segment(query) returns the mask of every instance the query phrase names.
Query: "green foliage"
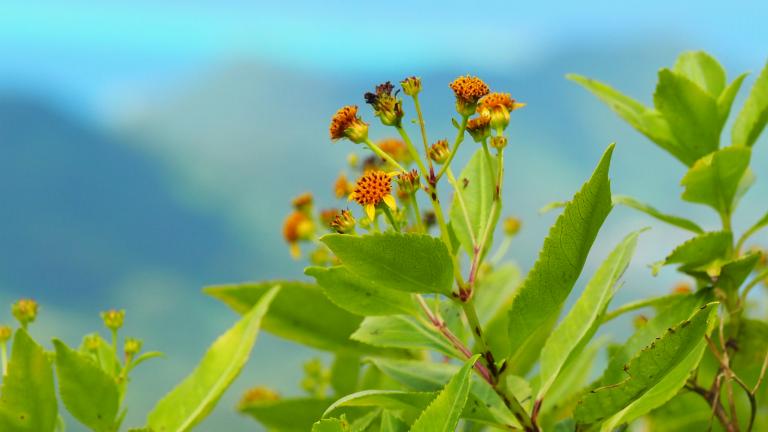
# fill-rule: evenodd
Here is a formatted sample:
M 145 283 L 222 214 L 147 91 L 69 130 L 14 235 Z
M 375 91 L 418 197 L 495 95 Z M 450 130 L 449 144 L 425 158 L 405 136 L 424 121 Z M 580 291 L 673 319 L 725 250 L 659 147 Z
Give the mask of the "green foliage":
M 241 405 L 238 409 L 240 413 L 251 416 L 268 428 L 285 432 L 306 432 L 323 414 L 328 407 L 333 403 L 333 399 L 323 398 L 296 398 L 290 399 L 267 400 L 249 403 Z
M 69 348 L 62 342 L 54 339 L 54 345 L 56 352 L 56 369 L 61 397 L 66 408 L 74 417 L 93 431 L 102 432 L 109 432 L 117 430 L 117 418 L 120 405 L 120 390 L 115 379 L 90 358 Z
M 732 132 L 732 145 L 737 146 L 752 147 L 768 122 L 768 62 L 755 82 L 743 107 L 736 118 Z
M 468 361 L 451 379 L 432 402 L 421 414 L 416 420 L 411 428 L 411 432 L 449 432 L 455 430 L 461 414 L 468 398 L 470 385 L 470 373 L 476 360 L 480 356 L 475 356 Z
M 356 332 L 352 334 L 350 338 L 370 345 L 387 348 L 397 348 L 410 349 L 429 348 L 452 357 L 461 358 L 461 353 L 439 333 L 412 318 L 405 316 L 389 316 L 387 317 L 369 317 L 365 318 Z
M 580 274 L 588 253 L 600 227 L 611 209 L 611 196 L 608 174 L 613 145 L 604 154 L 590 179 L 566 206 L 550 231 L 539 254 L 539 258 L 514 299 L 508 313 L 509 344 L 513 352 L 523 347 L 530 341 L 538 328 L 558 313 Z
M 750 149 L 743 147 L 729 147 L 714 152 L 703 157 L 695 163 L 682 179 L 681 183 L 684 188 L 682 198 L 686 201 L 708 205 L 720 213 L 727 215 L 732 213 L 734 204 L 739 188 L 748 168 L 750 159 Z
M 455 234 L 467 254 L 471 256 L 474 252 L 474 244 L 472 239 L 480 239 L 485 230 L 491 213 L 495 188 L 495 179 L 494 174 L 498 169 L 498 165 L 495 159 L 487 157 L 483 149 L 477 149 L 470 160 L 461 172 L 458 178 L 459 186 L 454 194 L 450 210 L 450 216 Z
M 6 431 L 31 432 L 50 432 L 56 428 L 58 411 L 54 385 L 53 371 L 49 360 L 42 348 L 34 341 L 30 337 L 24 329 L 18 329 L 14 335 L 11 359 L 8 365 L 8 372 L 3 379 L 2 389 L 0 389 L 0 430 Z
M 631 197 L 624 195 L 613 195 L 613 205 L 623 205 L 645 213 L 657 219 L 677 227 L 699 234 L 703 233 L 704 231 L 698 224 L 688 219 L 681 217 L 664 213 L 649 205 L 641 202 Z
M 184 431 L 189 430 L 201 421 L 213 408 L 229 385 L 239 374 L 250 354 L 260 328 L 262 320 L 266 314 L 270 304 L 280 291 L 280 287 L 273 287 L 261 297 L 251 310 L 244 315 L 238 323 L 218 338 L 206 353 L 194 371 L 161 400 L 157 404 L 148 416 L 148 425 L 156 431 Z

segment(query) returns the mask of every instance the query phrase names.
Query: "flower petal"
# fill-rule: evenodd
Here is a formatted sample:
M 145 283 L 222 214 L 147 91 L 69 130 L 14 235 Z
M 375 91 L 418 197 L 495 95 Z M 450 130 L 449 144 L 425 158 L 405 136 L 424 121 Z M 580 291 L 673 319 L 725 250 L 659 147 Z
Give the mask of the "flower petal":
M 397 209 L 397 207 L 395 199 L 392 195 L 388 194 L 389 195 L 385 195 L 382 199 L 384 202 L 390 209 L 395 210 Z
M 375 217 L 375 211 L 376 213 L 375 205 L 371 204 L 364 205 L 364 209 L 368 217 L 371 221 L 373 221 Z

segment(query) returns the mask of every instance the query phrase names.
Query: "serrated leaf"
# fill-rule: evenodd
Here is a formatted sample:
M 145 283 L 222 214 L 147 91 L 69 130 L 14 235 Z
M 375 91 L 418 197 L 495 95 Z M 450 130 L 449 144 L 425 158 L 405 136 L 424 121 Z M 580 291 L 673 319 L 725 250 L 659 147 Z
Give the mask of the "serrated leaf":
M 725 231 L 717 231 L 701 234 L 688 240 L 675 248 L 665 259 L 661 264 L 665 265 L 674 264 L 682 264 L 684 268 L 691 269 L 707 265 L 716 260 L 723 259 L 728 256 L 732 248 L 732 236 L 731 232 Z
M 654 103 L 657 109 L 664 117 L 676 141 L 685 151 L 685 160 L 687 165 L 718 149 L 720 133 L 723 125 L 719 115 L 716 98 L 707 93 L 687 78 L 679 75 L 667 69 L 660 69 L 659 74 L 659 80 L 654 95 Z
M 732 131 L 732 145 L 737 146 L 752 147 L 765 127 L 768 122 L 768 62 L 756 80 L 742 109 L 739 113 L 734 123 Z
M 158 431 L 189 431 L 210 413 L 226 390 L 238 375 L 245 364 L 256 341 L 262 320 L 271 304 L 282 288 L 275 286 L 264 294 L 249 312 L 245 313 L 239 322 L 218 338 L 207 351 L 193 372 L 157 403 L 148 416 L 148 425 Z
M 348 422 L 343 419 L 323 419 L 313 424 L 311 432 L 348 432 L 350 431 Z
M 725 124 L 730 114 L 734 100 L 743 82 L 747 75 L 745 72 L 732 81 L 733 82 L 722 92 L 717 100 L 717 104 L 719 117 L 721 123 Z
M 607 84 L 575 74 L 567 74 L 567 78 L 581 85 L 594 94 L 634 128 L 660 147 L 688 166 L 697 159 L 690 156 L 685 148 L 678 144 L 667 123 L 660 113 L 621 93 Z
M 736 292 L 755 268 L 762 254 L 758 252 L 756 253 L 750 253 L 728 262 L 723 265 L 716 281 L 715 286 L 728 293 Z
M 96 359 L 101 369 L 109 375 L 115 377 L 117 377 L 121 367 L 120 362 L 113 346 L 105 340 L 97 333 L 91 333 L 84 337 L 78 350 L 82 353 L 91 356 Z M 96 339 L 98 346 L 95 352 L 91 352 L 86 345 L 86 339 Z
M 53 343 L 56 351 L 56 369 L 62 401 L 69 412 L 79 421 L 93 431 L 104 432 L 111 432 L 116 430 L 116 422 L 120 404 L 120 390 L 116 381 L 90 358 L 71 349 L 59 340 L 54 339 Z
M 361 236 L 334 234 L 325 235 L 321 239 L 351 272 L 385 288 L 407 292 L 424 293 L 438 293 L 450 296 L 453 279 L 453 263 L 445 244 L 437 238 L 424 234 L 385 233 Z
M 381 415 L 380 432 L 408 432 L 409 426 L 403 422 L 390 412 L 385 410 Z
M 459 175 L 457 188 L 452 201 L 449 215 L 454 231 L 464 250 L 471 257 L 474 253 L 473 237 L 478 242 L 485 231 L 491 212 L 496 183 L 493 173 L 497 172 L 498 166 L 496 159 L 487 157 L 483 149 L 479 147 Z M 494 217 L 498 219 L 498 211 Z M 492 244 L 489 237 L 488 244 Z M 460 199 L 464 202 L 463 208 Z
M 540 362 L 541 366 L 540 377 L 541 384 L 537 399 L 543 399 L 549 389 L 558 377 L 561 371 L 571 359 L 578 355 L 594 334 L 600 324 L 600 320 L 613 296 L 618 288 L 618 282 L 628 265 L 634 253 L 640 230 L 630 234 L 622 240 L 599 267 L 579 298 L 568 313 L 547 340 L 541 352 Z
M 719 97 L 725 88 L 726 80 L 726 73 L 718 61 L 705 52 L 701 51 L 689 51 L 681 54 L 677 59 L 673 68 L 674 72 L 687 78 L 715 98 Z
M 310 267 L 305 270 L 305 274 L 315 278 L 318 284 L 329 299 L 338 306 L 357 315 L 368 316 L 405 314 L 414 314 L 417 310 L 411 293 L 385 288 L 376 283 L 352 273 L 344 265 L 336 267 Z
M 24 329 L 20 329 L 15 332 L 10 360 L 8 364 L 7 375 L 3 377 L 0 393 L 0 430 L 19 432 L 52 432 L 56 428 L 58 411 L 54 385 L 53 370 L 49 360 L 44 351 L 28 334 Z
M 382 351 L 381 349 L 349 340 L 350 335 L 357 329 L 362 321 L 362 317 L 350 313 L 332 303 L 317 285 L 294 281 L 269 281 L 205 287 L 204 292 L 220 300 L 242 315 L 249 310 L 273 287 L 279 284 L 282 288 L 270 305 L 270 309 L 263 321 L 264 330 L 283 338 L 319 349 L 337 352 L 346 352 L 362 354 L 395 355 L 399 353 Z
M 703 229 L 696 223 L 688 219 L 682 217 L 664 213 L 649 205 L 641 202 L 629 196 L 623 195 L 613 195 L 612 201 L 614 205 L 623 205 L 645 213 L 659 220 L 678 227 L 697 233 L 704 233 Z
M 278 430 L 282 432 L 305 432 L 310 429 L 315 422 L 320 419 L 327 408 L 334 402 L 330 399 L 312 398 L 293 398 L 287 399 L 269 400 L 247 403 L 238 407 L 238 412 L 251 416 L 269 430 Z
M 655 341 L 635 355 L 625 368 L 626 376 L 623 380 L 616 384 L 596 389 L 586 395 L 576 408 L 574 416 L 578 423 L 589 424 L 605 420 L 617 414 L 622 418 L 628 415 L 621 410 L 629 409 L 631 414 L 645 414 L 632 403 L 640 404 L 644 408 L 649 405 L 649 399 L 640 399 L 647 394 L 655 401 L 660 400 L 670 392 L 668 400 L 680 389 L 670 385 L 678 382 L 683 367 L 689 367 L 682 375 L 686 376 L 695 363 L 687 361 L 692 357 L 700 356 L 703 351 L 704 337 L 711 329 L 717 309 L 717 303 L 710 303 L 697 310 L 690 318 L 669 329 Z
M 432 402 L 421 414 L 412 425 L 411 432 L 454 432 L 469 395 L 470 383 L 470 376 L 473 367 L 480 355 L 475 355 L 465 363 L 459 371 L 451 379 Z
M 611 195 L 608 174 L 611 155 L 614 147 L 612 144 L 605 152 L 590 179 L 568 204 L 551 229 L 539 254 L 537 261 L 514 298 L 508 314 L 508 328 L 510 352 L 513 354 L 527 343 L 542 325 L 552 320 L 552 316 L 557 316 L 563 304 L 580 274 L 590 249 L 601 226 L 611 209 Z
M 742 180 L 749 166 L 751 152 L 749 148 L 743 147 L 726 147 L 701 158 L 690 168 L 681 181 L 684 191 L 681 197 L 686 201 L 708 205 L 722 214 L 731 214 L 735 206 L 734 202 Z
M 426 407 L 435 399 L 437 393 L 431 392 L 419 392 L 392 390 L 364 390 L 343 397 L 336 401 L 328 407 L 323 416 L 331 415 L 339 409 L 345 407 L 375 407 L 397 412 L 400 417 L 412 422 L 421 412 Z
M 462 354 L 445 338 L 431 327 L 428 327 L 412 318 L 407 316 L 386 316 L 384 317 L 366 317 L 355 332 L 351 335 L 351 339 L 374 346 L 388 348 L 417 349 L 431 349 L 452 357 L 461 358 Z

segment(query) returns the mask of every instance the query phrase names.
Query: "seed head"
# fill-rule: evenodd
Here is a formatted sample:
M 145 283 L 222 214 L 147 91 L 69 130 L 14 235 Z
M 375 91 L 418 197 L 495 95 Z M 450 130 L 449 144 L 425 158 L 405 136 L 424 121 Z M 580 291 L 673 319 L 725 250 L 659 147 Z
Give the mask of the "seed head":
M 391 194 L 392 190 L 391 181 L 393 175 L 379 170 L 373 170 L 364 174 L 357 182 L 353 191 L 348 198 L 355 201 L 365 209 L 366 213 L 370 220 L 374 219 L 376 206 L 383 202 L 392 209 L 396 209 L 396 202 Z
M 444 164 L 450 156 L 450 150 L 448 146 L 448 141 L 444 139 L 438 141 L 431 145 L 428 151 L 428 156 L 431 160 L 440 165 Z
M 362 143 L 368 138 L 368 124 L 361 120 L 357 113 L 358 107 L 353 105 L 343 107 L 336 112 L 332 118 L 329 130 L 331 139 L 336 140 L 346 138 L 355 143 Z
M 101 313 L 101 317 L 105 326 L 112 331 L 117 331 L 123 326 L 124 322 L 125 314 L 125 310 L 118 310 L 112 309 Z
M 21 299 L 14 303 L 11 308 L 12 314 L 23 327 L 35 321 L 37 316 L 39 307 L 37 302 L 31 299 Z
M 392 94 L 394 86 L 388 81 L 375 87 L 375 93 L 369 92 L 364 95 L 365 101 L 373 107 L 375 115 L 380 118 L 383 125 L 390 126 L 400 126 L 403 115 L 402 102 L 396 94 Z
M 474 141 L 479 143 L 482 142 L 490 136 L 490 117 L 486 116 L 479 116 L 468 120 L 466 128 L 467 132 L 471 135 Z
M 456 97 L 456 108 L 460 115 L 467 117 L 474 113 L 478 100 L 489 93 L 490 89 L 481 79 L 469 75 L 457 77 L 449 86 L 453 91 Z

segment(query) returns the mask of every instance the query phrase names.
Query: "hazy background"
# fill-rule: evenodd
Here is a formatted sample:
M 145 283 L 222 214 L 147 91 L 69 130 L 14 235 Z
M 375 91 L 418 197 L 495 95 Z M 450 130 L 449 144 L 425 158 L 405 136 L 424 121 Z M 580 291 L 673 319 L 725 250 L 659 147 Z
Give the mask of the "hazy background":
M 768 57 L 767 2 L 646 1 L 641 3 L 598 1 L 547 3 L 498 1 L 474 2 L 214 2 L 43 2 L 5 0 L 0 7 L 0 322 L 11 322 L 8 303 L 21 296 L 36 298 L 43 306 L 32 332 L 42 342 L 57 334 L 70 344 L 78 343 L 82 334 L 101 327 L 98 311 L 117 306 L 128 310 L 125 334 L 143 337 L 146 349 L 166 351 L 168 358 L 148 363 L 137 371 L 129 389 L 127 426 L 139 426 L 153 403 L 189 372 L 212 340 L 235 321 L 236 315 L 199 292 L 207 284 L 282 277 L 301 277 L 303 264 L 291 261 L 281 238 L 281 223 L 293 196 L 310 189 L 323 206 L 334 206 L 330 187 L 353 144 L 341 142 L 332 146 L 326 134 L 330 117 L 341 104 L 363 104 L 362 94 L 378 83 L 417 74 L 424 79 L 423 103 L 432 140 L 452 134 L 453 101 L 447 83 L 461 73 L 479 74 L 494 90 L 508 92 L 529 106 L 513 114 L 505 195 L 506 211 L 524 218 L 524 228 L 511 255 L 528 270 L 555 214 L 539 215 L 536 211 L 549 201 L 567 199 L 584 181 L 609 141 L 618 141 L 612 169 L 613 191 L 630 194 L 670 212 L 694 212 L 705 226 L 714 227 L 718 220 L 710 210 L 678 203 L 683 166 L 641 137 L 582 89 L 562 78 L 569 71 L 601 79 L 649 104 L 658 68 L 672 65 L 679 51 L 705 49 L 722 61 L 731 79 L 743 70 L 759 71 Z M 287 395 L 298 394 L 299 368 L 311 351 L 262 334 L 247 368 L 200 430 L 223 431 L 259 430 L 254 423 L 233 413 L 233 405 L 243 390 L 253 384 L 271 385 Z M 649 225 L 625 285 L 614 303 L 667 291 L 677 279 L 670 268 L 654 279 L 646 267 L 687 236 L 628 210 L 617 207 L 604 227 L 588 262 L 591 269 L 627 231 Z M 765 209 L 768 144 L 763 136 L 753 159 L 759 181 L 735 219 L 741 230 Z M 374 137 L 390 136 L 363 106 Z M 754 80 L 754 73 L 746 82 L 733 110 L 738 110 Z M 465 161 L 473 144 L 466 142 L 458 160 Z M 629 324 L 620 322 L 611 331 L 625 335 Z M 768 246 L 766 234 L 756 239 Z

